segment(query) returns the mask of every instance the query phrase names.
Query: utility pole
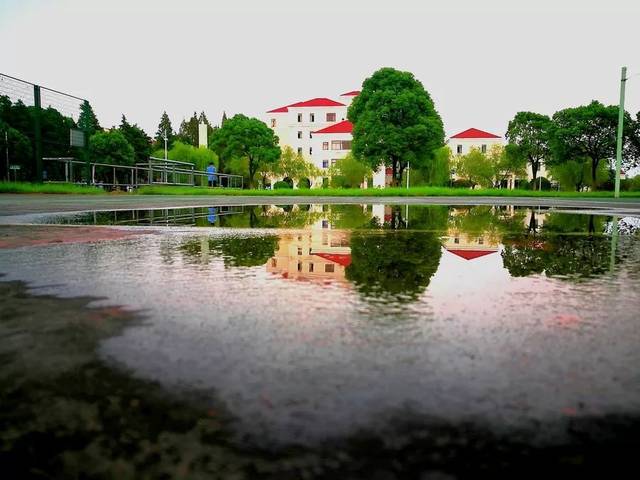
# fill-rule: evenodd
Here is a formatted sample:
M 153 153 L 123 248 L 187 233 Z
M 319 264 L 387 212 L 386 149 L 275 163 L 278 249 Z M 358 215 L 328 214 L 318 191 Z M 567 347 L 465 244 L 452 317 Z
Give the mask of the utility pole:
M 617 140 L 616 159 L 615 188 L 614 197 L 619 199 L 620 193 L 620 179 L 622 155 L 623 132 L 624 114 L 625 88 L 627 67 L 622 67 L 621 72 L 620 98 L 618 122 Z
M 165 129 L 163 134 L 164 142 L 164 159 L 166 160 L 168 159 L 167 148 L 168 137 L 167 136 L 167 130 Z
M 406 185 L 408 190 L 409 188 L 409 180 L 410 172 L 409 174 L 410 169 L 410 165 L 408 161 L 407 164 L 407 174 Z

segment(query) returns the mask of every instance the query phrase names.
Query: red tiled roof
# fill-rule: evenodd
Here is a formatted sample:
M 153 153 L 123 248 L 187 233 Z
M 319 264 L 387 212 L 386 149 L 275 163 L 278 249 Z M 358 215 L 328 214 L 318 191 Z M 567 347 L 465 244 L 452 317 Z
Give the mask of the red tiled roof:
M 314 253 L 314 255 L 325 259 L 330 261 L 341 265 L 345 267 L 349 266 L 351 263 L 351 254 L 341 254 L 319 253 Z
M 488 255 L 493 253 L 497 250 L 490 251 L 484 250 L 467 250 L 447 249 L 449 252 L 466 260 L 471 260 Z
M 349 120 L 345 120 L 329 126 L 317 131 L 313 132 L 315 134 L 320 134 L 341 133 L 352 133 L 353 129 L 353 125 Z
M 347 92 L 340 95 L 341 96 L 356 96 L 360 94 L 360 91 L 355 90 L 353 91 Z
M 449 138 L 465 139 L 474 138 L 500 138 L 502 137 L 474 128 L 470 128 L 453 136 Z

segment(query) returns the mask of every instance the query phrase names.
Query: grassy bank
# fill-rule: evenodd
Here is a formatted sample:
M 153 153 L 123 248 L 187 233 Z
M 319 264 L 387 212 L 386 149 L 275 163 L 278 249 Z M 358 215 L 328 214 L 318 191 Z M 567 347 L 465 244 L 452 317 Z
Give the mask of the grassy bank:
M 58 184 L 41 184 L 22 182 L 0 182 L 0 193 L 41 194 L 106 194 L 104 190 L 94 187 L 80 185 L 66 184 L 62 183 Z
M 224 189 L 199 187 L 146 186 L 139 189 L 137 193 L 143 195 L 206 195 L 229 196 L 319 196 L 342 197 L 390 197 L 441 196 L 471 196 L 508 197 L 556 197 L 579 198 L 613 198 L 613 192 L 607 191 L 585 192 L 569 192 L 493 189 L 479 189 L 475 190 L 464 188 L 434 187 L 392 188 L 380 189 L 376 188 L 366 189 L 308 189 L 248 190 Z M 621 192 L 621 196 L 627 198 L 640 198 L 640 192 Z
M 449 196 L 466 197 L 551 197 L 574 198 L 613 198 L 613 192 L 609 191 L 581 192 L 570 192 L 494 189 L 478 189 L 439 187 L 390 188 L 382 189 L 375 188 L 365 189 L 312 189 L 244 190 L 200 187 L 166 186 L 154 185 L 142 187 L 132 194 L 147 195 L 202 195 L 225 196 L 258 196 L 271 197 L 275 196 L 348 197 L 415 197 L 419 196 L 434 197 L 445 197 Z M 49 194 L 108 194 L 108 192 L 99 188 L 79 185 L 65 184 L 38 184 L 22 182 L 0 182 L 0 193 Z M 628 198 L 640 198 L 640 191 L 621 192 L 621 197 Z

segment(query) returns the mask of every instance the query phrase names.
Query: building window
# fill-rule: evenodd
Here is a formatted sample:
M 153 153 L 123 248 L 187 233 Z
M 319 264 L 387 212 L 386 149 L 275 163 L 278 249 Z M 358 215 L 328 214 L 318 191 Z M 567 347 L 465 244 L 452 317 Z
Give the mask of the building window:
M 335 163 L 337 163 L 339 159 L 331 159 L 331 165 L 333 166 L 337 164 Z
M 310 130 L 309 134 L 309 138 L 312 139 L 313 138 L 312 133 Z
M 327 113 L 326 116 L 326 121 L 329 122 L 335 122 L 336 120 L 336 113 Z
M 484 243 L 484 239 L 483 237 L 479 237 L 478 239 L 478 243 L 479 245 L 483 245 Z
M 325 264 L 325 272 L 328 273 L 333 273 L 335 271 L 334 266 L 335 268 L 334 264 Z
M 309 147 L 309 155 L 312 155 L 312 147 Z
M 462 145 L 457 145 L 456 150 L 457 154 L 462 154 Z
M 329 150 L 329 142 L 323 142 L 322 145 L 322 149 L 325 150 Z
M 276 120 L 277 119 L 273 118 L 271 120 L 271 128 L 275 128 L 276 126 Z
M 297 270 L 300 272 L 302 272 L 302 262 L 298 262 L 297 266 Z
M 322 220 L 322 228 L 324 229 L 328 229 L 329 227 L 329 221 L 327 220 Z
M 298 131 L 297 134 L 297 138 L 300 139 L 302 138 L 302 131 Z
M 297 152 L 300 156 L 302 153 L 302 147 L 298 147 L 297 150 Z
M 487 151 L 487 146 L 488 145 L 485 144 L 481 145 L 481 151 L 482 153 L 486 153 Z
M 299 256 L 303 254 L 303 252 L 302 247 L 298 247 L 297 250 L 297 255 L 299 255 Z
M 314 271 L 314 265 L 313 263 L 309 263 L 309 270 L 307 271 L 312 272 Z
M 322 163 L 322 168 L 328 168 L 329 166 L 329 161 L 327 160 L 323 160 Z
M 459 237 L 455 237 L 454 239 L 454 243 L 457 244 L 459 244 Z
M 310 121 L 310 122 L 314 122 L 315 120 L 315 115 L 314 113 L 310 113 L 309 117 Z
M 302 121 L 302 115 L 300 112 L 297 116 L 297 120 L 300 124 Z
M 331 142 L 331 150 L 350 150 L 352 145 L 352 141 L 348 140 L 334 140 L 332 141 Z

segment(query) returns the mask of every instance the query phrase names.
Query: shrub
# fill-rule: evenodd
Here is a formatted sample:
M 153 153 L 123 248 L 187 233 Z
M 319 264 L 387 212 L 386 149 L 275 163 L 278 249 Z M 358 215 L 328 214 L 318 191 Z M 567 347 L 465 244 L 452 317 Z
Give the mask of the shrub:
M 452 182 L 452 186 L 455 188 L 472 188 L 474 185 L 474 183 L 468 180 L 464 179 L 458 179 Z
M 526 189 L 531 190 L 540 190 L 540 185 L 541 183 L 541 188 L 543 191 L 547 191 L 551 190 L 551 183 L 547 178 L 543 177 L 539 177 L 534 180 L 531 180 L 528 184 L 526 188 Z
M 291 189 L 292 187 L 288 182 L 282 181 L 278 181 L 273 184 L 273 189 Z

